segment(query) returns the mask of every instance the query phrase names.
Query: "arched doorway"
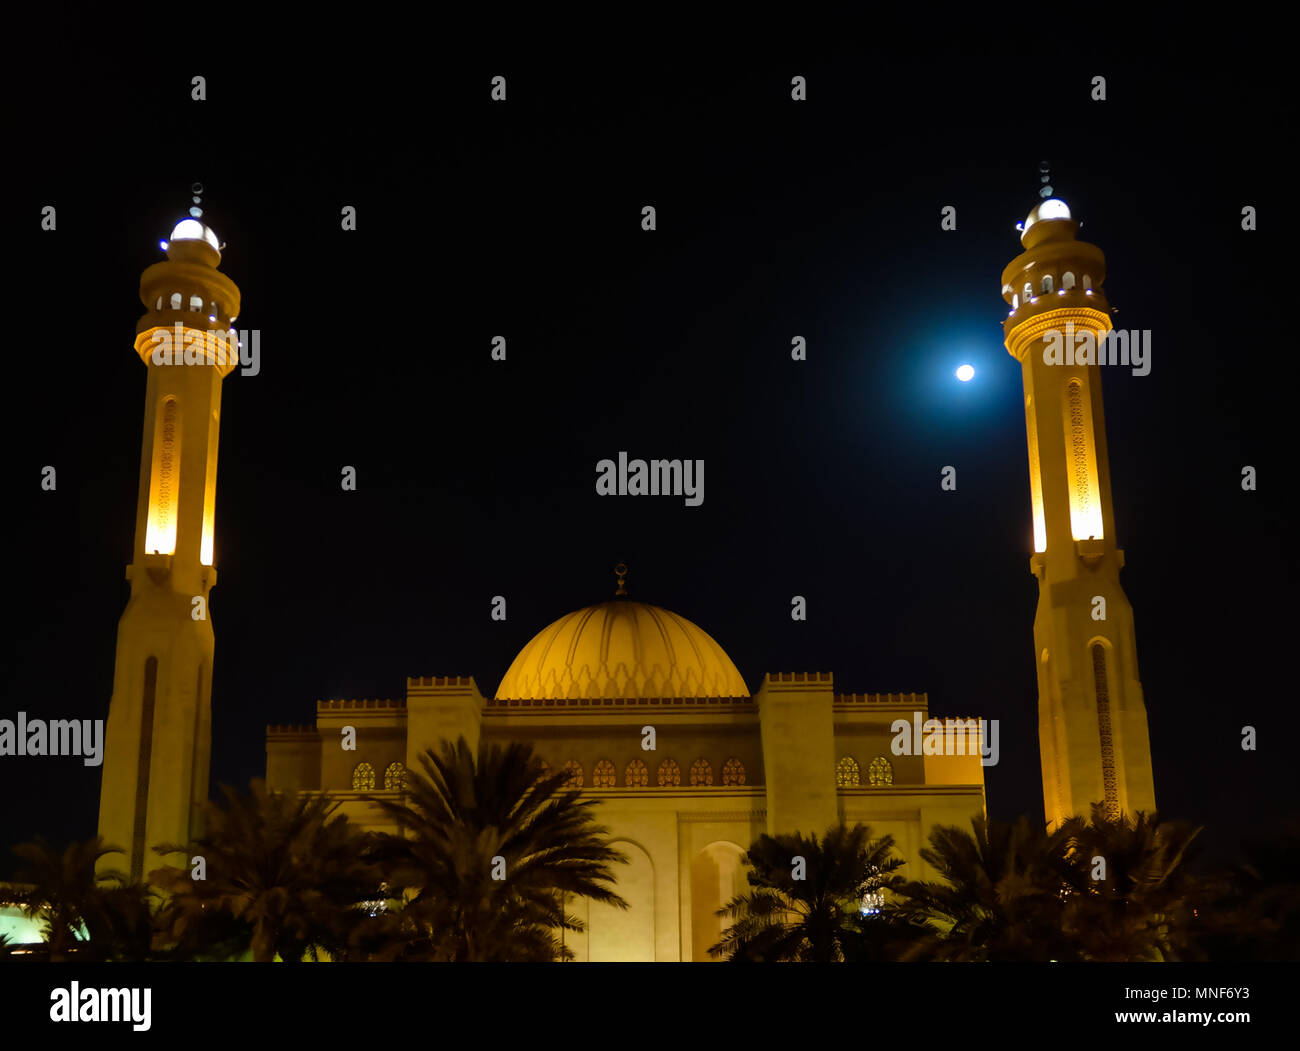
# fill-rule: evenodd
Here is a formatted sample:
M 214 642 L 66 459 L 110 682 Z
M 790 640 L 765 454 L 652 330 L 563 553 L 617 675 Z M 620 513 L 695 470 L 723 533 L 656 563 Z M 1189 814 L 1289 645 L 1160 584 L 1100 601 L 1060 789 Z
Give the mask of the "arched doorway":
M 693 860 L 691 871 L 692 959 L 701 962 L 713 960 L 707 949 L 718 942 L 723 931 L 731 922 L 727 919 L 715 913 L 737 895 L 749 890 L 742 859 L 744 852 L 737 844 L 727 841 L 715 841 L 702 849 Z

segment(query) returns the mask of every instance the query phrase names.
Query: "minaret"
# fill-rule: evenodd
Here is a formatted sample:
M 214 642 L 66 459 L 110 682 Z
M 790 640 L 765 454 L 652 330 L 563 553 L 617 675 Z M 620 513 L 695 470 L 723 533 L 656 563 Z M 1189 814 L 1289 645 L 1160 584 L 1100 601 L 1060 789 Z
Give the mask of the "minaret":
M 210 695 L 214 639 L 207 598 L 216 578 L 213 537 L 221 383 L 238 362 L 238 346 L 233 326 L 241 299 L 234 282 L 218 271 L 221 246 L 212 230 L 201 222 L 197 183 L 191 217 L 177 224 L 169 241 L 160 243 L 168 258 L 145 269 L 139 291 L 147 312 L 137 325 L 135 348 L 147 370 L 141 466 L 133 558 L 126 570 L 132 593 L 119 623 L 113 692 L 108 716 L 98 830 L 109 844 L 126 849 L 126 859 L 106 857 L 102 868 L 128 868 L 135 880 L 166 861 L 151 851 L 159 843 L 187 844 L 198 831 L 202 805 L 207 800 L 210 752 Z
M 1118 580 L 1124 557 L 1116 542 L 1098 356 L 1082 353 L 1089 334 L 1099 349 L 1112 325 L 1104 291 L 1105 263 L 1101 250 L 1076 238 L 1080 225 L 1048 186 L 1022 226 L 1023 252 L 1002 271 L 1002 293 L 1012 310 L 1003 323 L 1007 350 L 1021 363 L 1024 387 L 1034 544 L 1030 565 L 1039 582 L 1039 601 L 1034 625 L 1039 701 L 1039 731 L 1046 817 L 1051 828 L 1072 815 L 1089 816 L 1092 802 L 1103 803 L 1108 816 L 1156 809 L 1146 713 L 1139 680 L 1132 609 Z M 1071 338 L 1080 351 L 1064 357 L 1055 353 Z

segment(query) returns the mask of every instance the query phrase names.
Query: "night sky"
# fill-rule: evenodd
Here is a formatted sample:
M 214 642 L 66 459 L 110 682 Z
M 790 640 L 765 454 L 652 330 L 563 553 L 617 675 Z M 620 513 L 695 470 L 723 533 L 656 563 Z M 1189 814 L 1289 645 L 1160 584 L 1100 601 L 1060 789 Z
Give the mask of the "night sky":
M 839 691 L 929 691 L 932 713 L 1000 719 L 1002 763 L 986 771 L 991 814 L 1041 818 L 1029 489 L 1020 368 L 1002 346 L 1000 271 L 1021 250 L 1015 225 L 1036 202 L 1038 162 L 1106 257 L 1116 326 L 1151 330 L 1151 375 L 1102 369 L 1123 585 L 1133 605 L 1161 812 L 1205 823 L 1216 853 L 1296 810 L 1294 616 L 1292 335 L 1278 323 L 1295 277 L 1277 262 L 1292 225 L 1293 174 L 1277 154 L 1296 134 L 1283 68 L 1258 55 L 1098 45 L 1079 27 L 1033 59 L 1023 26 L 990 43 L 950 32 L 933 41 L 827 30 L 815 45 L 773 29 L 754 47 L 728 36 L 625 31 L 604 46 L 552 25 L 550 36 L 408 32 L 359 61 L 343 24 L 283 51 L 248 26 L 223 60 L 186 58 L 185 33 L 159 52 L 106 47 L 91 27 L 68 31 L 9 96 L 3 230 L 11 270 L 4 400 L 6 604 L 0 717 L 106 718 L 135 520 L 146 371 L 132 350 L 140 278 L 202 181 L 206 219 L 227 244 L 221 267 L 243 292 L 238 327 L 261 330 L 261 375 L 225 380 L 217 495 L 212 781 L 241 785 L 265 772 L 265 725 L 312 722 L 318 698 L 404 697 L 406 675 L 473 675 L 487 696 L 531 635 L 564 613 L 613 595 L 615 562 L 628 561 L 631 597 L 674 609 L 714 635 L 755 691 L 766 671 L 832 670 Z M 40 832 L 58 843 L 95 833 L 100 776 L 78 758 L 0 758 L 0 878 L 10 872 L 9 847 Z M 705 502 L 596 495 L 595 463 L 618 454 L 705 460 Z M 507 76 L 508 102 L 490 102 L 489 79 Z M 809 102 L 789 100 L 793 75 L 807 76 Z M 1242 465 L 1258 468 L 1259 491 L 1241 492 Z M 1258 207 L 1259 231 L 1240 231 L 1244 204 Z M 1242 725 L 1258 728 L 1259 751 L 1241 751 Z M 43 205 L 57 206 L 57 233 L 39 229 Z M 808 622 L 790 620 L 794 594 L 808 597 Z M 1088 98 L 1093 75 L 1107 76 L 1108 101 Z M 358 208 L 358 232 L 340 230 L 342 206 Z M 958 491 L 941 492 L 940 469 L 957 466 Z M 207 102 L 189 100 L 194 74 L 207 76 Z M 490 360 L 492 336 L 507 336 L 508 361 Z M 342 466 L 358 468 L 358 491 L 340 490 Z M 807 337 L 808 361 L 790 360 L 792 336 Z M 939 229 L 944 205 L 957 207 L 957 232 Z M 58 468 L 57 492 L 39 488 L 45 464 Z M 489 619 L 495 594 L 507 596 L 508 620 Z M 657 208 L 658 230 L 640 230 L 643 205 Z M 978 371 L 967 385 L 952 376 L 963 361 Z

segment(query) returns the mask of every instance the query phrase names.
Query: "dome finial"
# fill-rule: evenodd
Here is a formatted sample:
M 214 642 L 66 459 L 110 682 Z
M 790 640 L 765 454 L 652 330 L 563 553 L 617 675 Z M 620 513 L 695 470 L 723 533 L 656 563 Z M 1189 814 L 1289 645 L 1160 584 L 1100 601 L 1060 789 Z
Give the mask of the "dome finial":
M 191 187 L 193 206 L 189 210 L 189 214 L 195 218 L 200 218 L 203 214 L 201 206 L 204 189 L 202 183 L 196 181 Z
M 1050 184 L 1051 178 L 1049 162 L 1045 160 L 1040 162 L 1039 169 L 1041 187 L 1039 190 L 1039 196 L 1044 199 L 1052 197 L 1054 190 Z
M 617 589 L 615 593 L 616 597 L 628 595 L 625 584 L 625 578 L 628 573 L 628 566 L 623 562 L 619 562 L 614 568 L 617 578 Z

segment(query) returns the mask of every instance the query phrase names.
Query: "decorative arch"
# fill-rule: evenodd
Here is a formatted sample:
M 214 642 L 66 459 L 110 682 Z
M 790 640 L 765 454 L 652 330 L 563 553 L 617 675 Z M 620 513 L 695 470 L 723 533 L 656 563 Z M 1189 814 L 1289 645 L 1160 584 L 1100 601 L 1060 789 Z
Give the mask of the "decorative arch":
M 376 777 L 374 768 L 370 763 L 362 761 L 354 769 L 352 775 L 352 790 L 369 791 L 375 789 Z
M 1071 271 L 1067 271 L 1063 274 L 1062 281 L 1062 289 L 1065 290 L 1073 289 L 1075 286 L 1075 274 Z
M 681 785 L 681 771 L 675 760 L 668 758 L 660 762 L 657 778 L 659 787 L 676 787 Z
M 736 757 L 730 757 L 725 761 L 722 772 L 722 786 L 743 786 L 746 782 L 745 768 L 742 762 Z
M 387 766 L 384 773 L 384 790 L 405 791 L 407 783 L 407 771 L 403 762 L 395 761 Z
M 568 776 L 563 785 L 564 789 L 581 789 L 584 785 L 584 773 L 583 768 L 577 760 L 571 759 L 564 764 L 561 771 Z
M 594 766 L 592 783 L 595 788 L 612 788 L 616 786 L 617 775 L 615 765 L 609 759 L 602 759 Z
M 893 785 L 893 774 L 892 763 L 883 756 L 877 756 L 871 762 L 868 769 L 868 781 L 871 786 Z
M 713 774 L 711 765 L 705 758 L 699 758 L 692 763 L 689 773 L 689 782 L 691 786 L 711 786 L 713 782 Z
M 628 765 L 625 772 L 625 786 L 631 788 L 643 788 L 648 786 L 649 782 L 648 768 L 644 762 L 639 758 L 631 761 Z
M 836 779 L 838 787 L 858 787 L 860 783 L 860 768 L 858 763 L 852 756 L 844 756 L 838 762 L 836 768 Z

